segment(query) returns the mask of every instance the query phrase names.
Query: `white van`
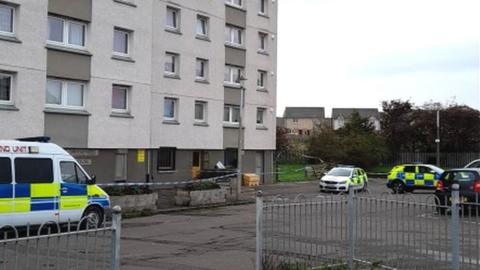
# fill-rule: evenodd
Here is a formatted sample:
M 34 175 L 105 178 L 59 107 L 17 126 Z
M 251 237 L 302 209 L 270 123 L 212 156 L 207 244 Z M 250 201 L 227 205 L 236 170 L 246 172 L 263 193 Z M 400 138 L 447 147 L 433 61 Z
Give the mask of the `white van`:
M 95 183 L 95 178 L 91 178 L 71 155 L 59 146 L 48 142 L 48 138 L 40 137 L 15 140 L 0 140 L 0 227 L 7 225 L 17 226 L 32 225 L 39 225 L 51 221 L 59 223 L 70 222 L 76 222 L 87 216 L 99 226 L 102 222 L 106 213 L 110 208 L 109 196 L 99 187 Z

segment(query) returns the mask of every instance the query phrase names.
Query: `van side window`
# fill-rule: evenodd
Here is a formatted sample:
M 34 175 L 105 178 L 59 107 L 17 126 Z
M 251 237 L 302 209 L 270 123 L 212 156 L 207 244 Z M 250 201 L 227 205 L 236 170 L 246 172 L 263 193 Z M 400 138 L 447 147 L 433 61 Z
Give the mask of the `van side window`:
M 10 184 L 12 181 L 12 175 L 11 162 L 10 158 L 0 158 L 0 184 Z
M 53 174 L 53 163 L 51 159 L 45 158 L 15 158 L 15 178 L 17 183 L 52 183 L 54 179 Z
M 60 166 L 61 172 L 62 181 L 68 183 L 76 183 L 85 184 L 87 179 L 87 177 L 79 167 L 73 162 L 60 162 Z

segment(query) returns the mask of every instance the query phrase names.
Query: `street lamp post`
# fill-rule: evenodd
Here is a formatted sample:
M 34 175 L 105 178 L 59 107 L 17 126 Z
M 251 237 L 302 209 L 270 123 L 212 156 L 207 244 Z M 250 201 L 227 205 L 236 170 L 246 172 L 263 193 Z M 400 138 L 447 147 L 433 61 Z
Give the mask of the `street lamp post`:
M 435 140 L 436 146 L 436 163 L 437 167 L 440 167 L 440 110 L 437 110 L 436 115 L 436 121 L 437 135 Z
M 241 84 L 240 91 L 239 119 L 238 139 L 237 162 L 237 179 L 236 196 L 236 200 L 239 200 L 240 198 L 242 182 L 243 156 L 243 148 L 244 142 L 243 137 L 243 119 L 244 115 L 245 95 L 245 91 L 244 82 L 248 79 L 241 75 L 239 79 Z

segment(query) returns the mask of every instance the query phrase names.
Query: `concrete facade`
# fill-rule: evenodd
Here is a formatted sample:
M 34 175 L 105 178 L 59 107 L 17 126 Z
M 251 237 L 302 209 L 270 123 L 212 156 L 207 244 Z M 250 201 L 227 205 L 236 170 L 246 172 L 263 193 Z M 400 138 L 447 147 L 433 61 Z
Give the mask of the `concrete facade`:
M 237 147 L 238 126 L 226 125 L 223 120 L 224 105 L 240 105 L 240 89 L 224 86 L 225 64 L 240 66 L 248 80 L 243 84 L 246 89 L 244 123 L 245 172 L 260 171 L 259 151 L 263 157 L 262 169 L 267 183 L 273 179 L 268 173 L 272 170 L 275 145 L 275 128 L 277 57 L 277 2 L 267 1 L 267 14 L 259 14 L 259 0 L 245 0 L 242 7 L 232 7 L 222 1 L 158 0 L 107 0 L 103 1 L 81 0 L 56 0 L 42 1 L 8 0 L 0 2 L 14 8 L 14 32 L 7 35 L 0 34 L 0 73 L 12 74 L 12 100 L 8 103 L 0 103 L 0 139 L 48 135 L 56 143 L 72 152 L 90 173 L 95 174 L 99 181 L 107 182 L 117 180 L 144 181 L 147 177 L 156 181 L 184 180 L 191 178 L 194 152 L 200 151 L 209 160 L 201 163 L 202 169 L 212 169 L 218 161 L 225 162 L 224 149 Z M 47 78 L 83 84 L 83 106 L 76 108 L 46 105 Z M 66 46 L 48 41 L 49 16 L 85 25 L 84 46 Z M 158 150 L 161 146 L 175 148 L 175 168 L 170 171 L 157 171 Z M 112 109 L 112 85 L 127 87 L 127 110 L 120 113 Z M 233 25 L 243 29 L 243 44 L 240 48 L 225 44 L 225 25 Z M 113 52 L 114 28 L 128 32 L 128 55 L 119 55 Z M 177 75 L 172 77 L 164 74 L 166 52 L 177 54 Z M 176 102 L 175 121 L 164 121 L 164 98 L 174 98 Z M 206 81 L 196 81 L 196 58 L 208 60 Z M 208 38 L 196 36 L 197 16 L 208 17 Z M 167 8 L 178 10 L 177 30 L 166 28 Z M 196 100 L 206 104 L 204 124 L 194 120 Z M 266 89 L 257 89 L 257 74 L 258 70 L 267 71 Z M 267 49 L 259 53 L 259 32 L 267 34 Z M 263 123 L 259 125 L 256 117 L 258 108 L 264 109 Z

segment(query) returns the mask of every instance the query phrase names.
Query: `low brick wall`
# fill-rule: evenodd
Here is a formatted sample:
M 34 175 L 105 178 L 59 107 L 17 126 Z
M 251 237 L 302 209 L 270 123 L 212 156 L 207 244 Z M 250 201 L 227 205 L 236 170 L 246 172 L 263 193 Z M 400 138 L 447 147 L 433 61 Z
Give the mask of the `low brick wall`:
M 135 195 L 113 196 L 110 197 L 111 205 L 119 205 L 124 211 L 133 210 L 140 210 L 147 209 L 156 210 L 157 208 L 158 193 L 155 192 L 150 194 Z
M 191 191 L 177 190 L 175 198 L 175 204 L 179 206 L 195 206 L 213 204 L 224 203 L 226 202 L 227 192 L 224 188 L 220 189 L 204 190 L 195 191 Z

